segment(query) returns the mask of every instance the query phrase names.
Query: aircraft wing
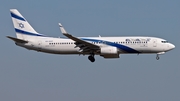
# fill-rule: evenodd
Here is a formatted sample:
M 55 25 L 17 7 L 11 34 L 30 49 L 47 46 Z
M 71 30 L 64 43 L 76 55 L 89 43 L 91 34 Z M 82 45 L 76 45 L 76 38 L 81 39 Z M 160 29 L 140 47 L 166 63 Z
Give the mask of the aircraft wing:
M 66 32 L 62 25 L 59 23 L 60 31 L 61 29 L 62 34 L 71 39 L 74 41 L 75 41 L 76 46 L 75 47 L 75 48 L 79 47 L 81 49 L 78 51 L 83 52 L 89 52 L 96 51 L 100 49 L 100 47 L 96 45 L 89 42 L 85 41 L 70 34 Z

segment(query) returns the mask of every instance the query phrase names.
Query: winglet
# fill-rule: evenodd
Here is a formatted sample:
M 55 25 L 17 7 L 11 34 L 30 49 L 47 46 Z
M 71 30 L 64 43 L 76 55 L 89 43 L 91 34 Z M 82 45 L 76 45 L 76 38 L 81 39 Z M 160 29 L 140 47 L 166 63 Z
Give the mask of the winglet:
M 60 22 L 59 25 L 60 29 L 63 34 L 67 34 L 66 30 L 64 28 Z

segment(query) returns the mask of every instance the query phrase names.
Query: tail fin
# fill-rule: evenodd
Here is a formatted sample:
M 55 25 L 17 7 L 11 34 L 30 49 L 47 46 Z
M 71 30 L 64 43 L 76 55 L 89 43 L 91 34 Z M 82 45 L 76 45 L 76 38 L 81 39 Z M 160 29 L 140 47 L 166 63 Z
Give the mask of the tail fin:
M 40 34 L 33 29 L 32 27 L 23 16 L 19 13 L 17 9 L 10 9 L 10 11 L 13 23 L 16 33 L 17 38 L 20 39 L 25 39 L 32 38 L 32 36 L 42 36 L 44 35 Z

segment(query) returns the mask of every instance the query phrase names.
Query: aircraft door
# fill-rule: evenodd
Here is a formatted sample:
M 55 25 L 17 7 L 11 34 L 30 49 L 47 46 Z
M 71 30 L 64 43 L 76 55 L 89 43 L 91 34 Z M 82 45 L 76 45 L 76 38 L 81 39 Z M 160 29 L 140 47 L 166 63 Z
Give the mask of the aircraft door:
M 42 47 L 42 41 L 39 40 L 37 43 L 39 43 L 37 45 L 38 51 L 41 51 Z
M 153 47 L 156 47 L 157 45 L 157 40 L 155 38 L 153 41 Z

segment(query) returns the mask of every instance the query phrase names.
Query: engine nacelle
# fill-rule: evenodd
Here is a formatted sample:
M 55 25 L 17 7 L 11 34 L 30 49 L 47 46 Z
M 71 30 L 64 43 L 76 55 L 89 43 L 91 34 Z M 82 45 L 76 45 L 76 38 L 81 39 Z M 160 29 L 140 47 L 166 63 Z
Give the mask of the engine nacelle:
M 103 56 L 105 58 L 119 58 L 119 56 L 118 49 L 115 47 L 107 46 L 109 47 L 101 47 L 101 56 Z
M 112 54 L 118 54 L 118 49 L 115 47 L 107 46 L 109 47 L 101 47 L 101 55 Z

